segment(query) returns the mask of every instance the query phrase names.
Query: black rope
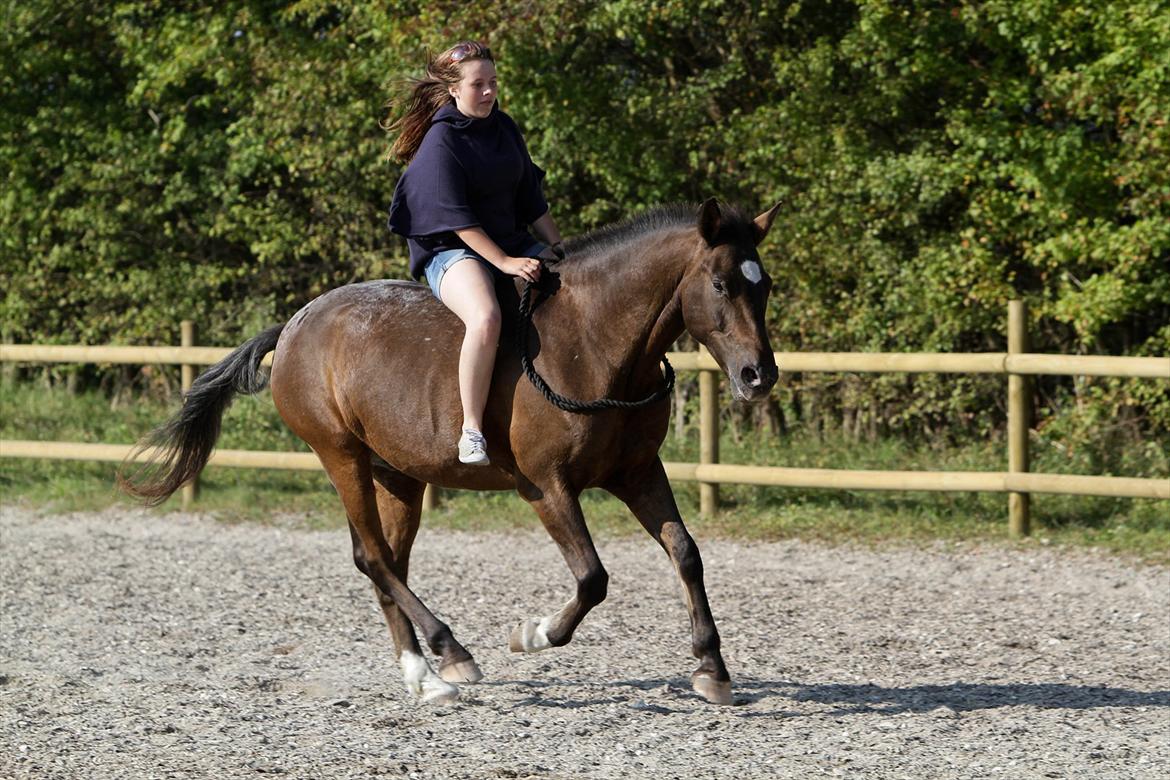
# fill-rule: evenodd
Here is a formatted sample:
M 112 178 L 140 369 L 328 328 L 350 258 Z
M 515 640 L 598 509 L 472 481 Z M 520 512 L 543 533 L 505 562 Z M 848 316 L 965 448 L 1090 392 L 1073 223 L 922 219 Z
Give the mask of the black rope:
M 527 280 L 521 295 L 517 333 L 517 343 L 522 365 L 528 378 L 547 400 L 562 410 L 581 414 L 610 409 L 635 409 L 644 407 L 662 400 L 672 392 L 675 382 L 674 370 L 664 355 L 662 359 L 665 377 L 665 385 L 644 399 L 637 401 L 626 401 L 604 398 L 586 402 L 570 399 L 553 391 L 534 368 L 528 354 L 528 334 L 534 308 L 531 304 L 530 293 L 534 283 Z

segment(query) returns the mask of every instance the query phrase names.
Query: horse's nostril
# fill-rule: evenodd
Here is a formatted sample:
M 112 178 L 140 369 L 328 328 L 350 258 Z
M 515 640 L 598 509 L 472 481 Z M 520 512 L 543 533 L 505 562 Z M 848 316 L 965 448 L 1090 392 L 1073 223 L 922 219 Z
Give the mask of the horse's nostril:
M 758 372 L 754 366 L 747 366 L 741 370 L 741 378 L 744 384 L 751 387 L 757 387 L 762 383 Z

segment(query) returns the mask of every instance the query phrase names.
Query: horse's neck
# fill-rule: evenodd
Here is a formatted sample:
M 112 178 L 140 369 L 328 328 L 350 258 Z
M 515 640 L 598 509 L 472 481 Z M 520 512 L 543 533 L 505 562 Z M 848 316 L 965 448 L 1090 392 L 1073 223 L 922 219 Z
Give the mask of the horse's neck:
M 571 326 L 580 336 L 581 345 L 596 358 L 619 370 L 632 370 L 640 364 L 656 370 L 659 361 L 684 328 L 677 294 L 690 248 L 681 229 L 644 237 L 623 246 L 607 249 L 605 257 L 587 258 L 574 269 L 572 256 L 566 261 L 562 282 L 571 291 L 563 315 L 572 318 Z

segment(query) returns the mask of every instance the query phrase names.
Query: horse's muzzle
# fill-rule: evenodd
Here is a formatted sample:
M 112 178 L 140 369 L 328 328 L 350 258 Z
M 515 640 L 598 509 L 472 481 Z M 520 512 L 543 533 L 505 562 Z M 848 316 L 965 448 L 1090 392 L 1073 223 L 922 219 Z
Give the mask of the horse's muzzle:
M 741 367 L 737 375 L 731 376 L 734 393 L 739 400 L 750 402 L 761 400 L 767 396 L 778 379 L 778 369 L 774 361 L 769 360 L 764 363 L 747 364 Z

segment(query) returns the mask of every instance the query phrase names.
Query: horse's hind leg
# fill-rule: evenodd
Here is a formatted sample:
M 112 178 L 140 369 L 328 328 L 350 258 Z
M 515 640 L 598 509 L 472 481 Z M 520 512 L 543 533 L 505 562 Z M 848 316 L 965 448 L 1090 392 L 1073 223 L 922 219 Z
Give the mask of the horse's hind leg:
M 720 639 L 709 605 L 703 580 L 703 566 L 698 549 L 685 527 L 660 460 L 656 458 L 642 469 L 627 472 L 622 479 L 606 486 L 609 491 L 626 503 L 646 530 L 664 549 L 674 565 L 682 583 L 692 627 L 692 653 L 701 663 L 691 676 L 693 688 L 713 704 L 731 704 L 731 681 L 720 651 Z
M 580 505 L 576 497 L 564 489 L 544 489 L 539 491 L 521 489 L 521 494 L 529 493 L 540 495 L 536 499 L 525 495 L 536 510 L 544 526 L 559 548 L 577 583 L 575 596 L 560 610 L 551 616 L 527 619 L 512 631 L 509 644 L 512 652 L 534 652 L 569 643 L 574 631 L 586 614 L 607 596 L 608 575 L 601 563 L 587 528 Z
M 380 463 L 375 458 L 373 473 L 376 483 L 375 492 L 383 535 L 393 554 L 392 570 L 404 584 L 408 581 L 409 557 L 419 526 L 424 484 L 408 477 Z M 408 689 L 426 699 L 428 690 L 441 690 L 429 678 L 434 676 L 420 649 L 413 626 L 392 599 L 375 586 L 374 590 L 386 620 L 402 668 Z M 464 661 L 446 657 L 440 662 L 439 676 L 449 683 L 475 683 L 482 679 L 482 673 L 473 659 L 469 655 Z
M 405 616 L 421 629 L 432 652 L 446 660 L 465 661 L 471 656 L 454 638 L 449 628 L 426 607 L 395 572 L 393 554 L 381 527 L 370 460 L 371 452 L 359 441 L 353 439 L 338 447 L 317 450 L 322 463 L 337 491 L 348 517 L 353 543 L 355 564 L 382 592 L 392 599 Z M 429 700 L 454 699 L 458 693 L 457 687 L 442 682 L 435 676 Z M 414 672 L 426 680 L 428 667 Z

